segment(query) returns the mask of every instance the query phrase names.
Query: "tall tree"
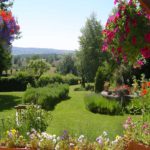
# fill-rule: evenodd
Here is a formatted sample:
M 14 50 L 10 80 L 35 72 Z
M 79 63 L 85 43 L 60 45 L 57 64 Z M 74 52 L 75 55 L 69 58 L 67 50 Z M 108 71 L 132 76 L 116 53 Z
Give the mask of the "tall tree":
M 67 56 L 64 56 L 63 60 L 59 63 L 57 68 L 58 72 L 60 72 L 62 74 L 67 74 L 71 73 L 76 75 L 77 74 L 77 70 L 75 64 L 75 60 L 74 56 L 70 55 L 65 55 Z
M 80 48 L 80 52 L 78 55 L 78 56 L 80 55 L 81 56 L 77 58 L 80 60 L 81 63 L 79 64 L 83 66 L 81 67 L 80 68 L 83 75 L 84 73 L 84 78 L 88 81 L 94 81 L 95 76 L 99 65 L 100 65 L 101 58 L 106 54 L 104 54 L 100 51 L 102 43 L 102 37 L 101 30 L 102 32 L 102 27 L 99 21 L 97 21 L 95 14 L 92 14 L 86 21 L 85 25 L 81 30 L 81 34 L 82 34 L 79 38 Z

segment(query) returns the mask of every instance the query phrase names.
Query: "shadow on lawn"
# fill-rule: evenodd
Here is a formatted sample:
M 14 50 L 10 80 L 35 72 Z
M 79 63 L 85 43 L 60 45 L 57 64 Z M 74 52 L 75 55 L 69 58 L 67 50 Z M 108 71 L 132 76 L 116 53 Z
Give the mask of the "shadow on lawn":
M 19 104 L 20 102 L 20 97 L 9 95 L 0 95 L 0 111 L 1 111 L 5 110 L 10 109 Z

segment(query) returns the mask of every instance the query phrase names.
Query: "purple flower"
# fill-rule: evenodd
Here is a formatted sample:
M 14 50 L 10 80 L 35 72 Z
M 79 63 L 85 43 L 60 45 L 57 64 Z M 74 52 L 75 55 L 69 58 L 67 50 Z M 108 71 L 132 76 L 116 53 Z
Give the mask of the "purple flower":
M 118 1 L 120 0 L 114 0 L 114 4 L 116 5 L 116 3 L 120 2 Z

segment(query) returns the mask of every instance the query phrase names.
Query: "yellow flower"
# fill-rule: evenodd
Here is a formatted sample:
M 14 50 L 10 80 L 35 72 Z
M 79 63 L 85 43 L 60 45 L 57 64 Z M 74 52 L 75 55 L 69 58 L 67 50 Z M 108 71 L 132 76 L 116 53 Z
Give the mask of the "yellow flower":
M 15 135 L 17 131 L 14 129 L 11 130 L 11 131 L 13 135 Z
M 6 133 L 9 134 L 9 131 L 7 129 Z
M 116 137 L 116 140 L 119 140 L 121 138 L 118 134 Z

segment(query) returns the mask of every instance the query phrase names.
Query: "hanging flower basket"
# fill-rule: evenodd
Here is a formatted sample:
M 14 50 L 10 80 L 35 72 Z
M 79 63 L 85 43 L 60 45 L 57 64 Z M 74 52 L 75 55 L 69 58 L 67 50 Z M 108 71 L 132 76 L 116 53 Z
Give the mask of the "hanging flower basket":
M 103 43 L 102 51 L 107 51 L 111 52 L 113 58 L 117 60 L 117 62 L 127 62 L 125 63 L 131 62 L 133 65 L 138 60 L 143 58 L 148 59 L 146 58 L 150 58 L 150 15 L 146 13 L 142 7 L 139 4 L 138 0 L 129 0 L 129 2 L 128 2 L 124 0 L 115 0 L 115 5 L 117 2 L 117 7 L 115 12 L 109 17 L 107 22 L 105 28 L 102 33 L 103 33 L 104 42 Z
M 16 20 L 12 14 L 12 13 L 7 5 L 5 7 L 5 2 L 9 2 L 9 0 L 1 0 L 0 3 L 0 46 L 2 47 L 11 46 L 12 43 L 14 39 L 18 38 L 20 28 Z

